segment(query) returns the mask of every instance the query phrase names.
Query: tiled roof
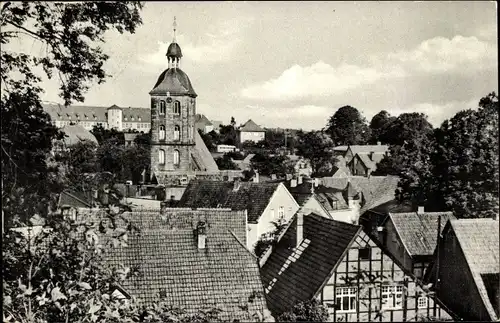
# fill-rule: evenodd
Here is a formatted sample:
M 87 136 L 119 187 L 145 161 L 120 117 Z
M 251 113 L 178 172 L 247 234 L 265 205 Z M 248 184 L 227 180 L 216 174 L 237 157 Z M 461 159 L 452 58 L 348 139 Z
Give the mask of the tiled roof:
M 64 206 L 68 206 L 76 208 L 85 208 L 92 207 L 91 201 L 90 201 L 88 195 L 87 197 L 85 193 L 81 192 L 79 192 L 66 190 L 61 193 L 59 200 L 58 207 L 60 208 Z
M 471 272 L 476 285 L 487 310 L 493 321 L 498 319 L 493 305 L 488 294 L 488 289 L 481 275 L 488 274 L 498 274 L 500 271 L 500 262 L 499 227 L 498 220 L 488 219 L 462 219 L 458 220 L 450 220 L 451 226 L 459 243 Z
M 122 285 L 123 289 L 144 304 L 149 304 L 160 298 L 172 307 L 183 308 L 190 312 L 217 307 L 223 310 L 221 314 L 224 319 L 250 320 L 249 314 L 238 306 L 247 306 L 249 297 L 254 294 L 258 296 L 250 306 L 250 312 L 257 310 L 263 311 L 266 306 L 257 260 L 244 246 L 246 242 L 246 212 L 217 209 L 196 210 L 169 208 L 161 216 L 159 210 L 126 213 L 122 215 L 141 228 L 140 234 L 128 236 L 128 246 L 120 246 L 105 259 L 113 266 L 122 264 L 131 269 L 132 275 Z M 206 222 L 206 249 L 199 249 L 194 231 L 199 221 Z
M 372 152 L 377 153 L 384 153 L 388 151 L 390 146 L 386 145 L 352 145 L 350 147 L 353 154 L 354 155 L 359 153 L 362 154 L 364 153 L 367 154 Z
M 71 146 L 81 142 L 81 141 L 86 140 L 92 142 L 98 146 L 98 142 L 95 136 L 91 132 L 87 130 L 82 126 L 78 124 L 74 125 L 64 125 L 61 130 L 65 135 L 63 141 L 66 146 Z
M 81 120 L 79 121 L 107 122 L 106 114 L 109 107 L 97 106 L 70 106 L 66 107 L 60 104 L 42 104 L 44 110 L 50 115 L 52 120 L 65 121 L 74 121 Z M 151 112 L 149 108 L 130 107 L 122 108 L 122 121 L 126 122 L 141 122 L 148 123 L 151 119 Z M 135 119 L 132 121 L 132 117 Z M 140 117 L 141 121 L 138 121 Z
M 342 194 L 342 189 L 327 187 L 320 185 L 314 188 L 314 194 L 316 198 L 322 205 L 327 211 L 342 209 L 347 209 L 348 206 Z M 285 181 L 284 184 L 290 192 L 299 205 L 301 206 L 312 196 L 311 187 L 313 184 L 311 182 L 305 181 L 295 187 L 291 187 L 290 181 Z M 332 207 L 335 201 L 336 207 Z
M 304 215 L 303 230 L 303 242 L 296 249 L 296 234 L 297 216 L 294 217 L 288 229 L 277 243 L 261 270 L 261 274 L 264 288 L 268 290 L 267 296 L 268 306 L 273 314 L 278 315 L 290 309 L 295 303 L 311 299 L 329 277 L 330 273 L 341 260 L 343 254 L 361 229 L 359 226 L 328 219 L 315 214 Z
M 261 127 L 256 124 L 253 120 L 249 119 L 239 130 L 243 132 L 266 132 Z
M 248 210 L 248 219 L 249 223 L 256 223 L 269 203 L 271 198 L 278 187 L 280 183 L 264 183 L 240 182 L 240 188 L 235 192 L 233 182 L 197 180 L 190 181 L 178 205 L 181 207 L 202 208 L 229 208 L 235 210 Z
M 208 149 L 205 144 L 199 133 L 195 130 L 195 153 L 193 157 L 198 165 L 200 166 L 201 170 L 211 172 L 218 172 L 219 170 L 217 165 L 213 157 Z
M 169 68 L 160 74 L 160 75 L 156 83 L 153 88 L 149 93 L 151 95 L 167 95 L 167 93 L 174 95 L 188 95 L 192 97 L 196 97 L 197 95 L 194 90 L 191 83 L 189 78 L 186 73 L 179 68 Z
M 204 126 L 208 126 L 213 125 L 211 121 L 209 121 L 207 117 L 205 115 L 201 114 L 196 114 L 195 117 L 195 122 L 196 124 L 204 127 Z
M 351 176 L 347 178 L 337 178 L 325 177 L 321 178 L 322 185 L 341 190 L 346 187 L 349 180 L 356 190 L 362 193 L 362 206 L 360 210 L 360 215 L 361 215 L 368 210 L 395 199 L 395 191 L 396 191 L 399 179 L 397 176 L 372 176 L 368 177 L 360 176 Z
M 441 218 L 441 226 L 440 231 L 442 232 L 446 224 L 449 219 L 456 219 L 451 212 L 426 212 L 422 214 L 417 214 L 417 212 L 412 212 L 408 213 L 389 213 L 388 221 L 390 218 L 407 251 L 412 256 L 425 256 L 433 254 L 437 244 L 438 219 Z

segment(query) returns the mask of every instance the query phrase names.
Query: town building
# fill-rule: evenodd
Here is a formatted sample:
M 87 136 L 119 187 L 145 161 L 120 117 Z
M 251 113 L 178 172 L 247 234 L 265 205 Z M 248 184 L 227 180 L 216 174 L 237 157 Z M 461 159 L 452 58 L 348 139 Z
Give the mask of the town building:
M 210 120 L 203 114 L 196 114 L 195 119 L 196 129 L 201 131 L 206 134 L 214 130 L 214 126 Z
M 64 151 L 77 144 L 85 141 L 93 144 L 97 147 L 99 144 L 95 136 L 89 131 L 79 124 L 73 124 L 69 125 L 64 125 L 61 130 L 64 134 L 63 138 L 59 140 L 55 140 L 53 143 L 53 147 L 52 152 L 55 153 Z
M 349 175 L 360 176 L 369 176 L 377 169 L 377 165 L 387 154 L 389 150 L 389 145 L 382 145 L 379 141 L 376 145 L 356 145 L 338 146 L 334 148 L 334 155 L 338 160 L 335 166 L 337 166 L 336 172 L 340 167 L 344 173 L 346 167 L 349 171 Z
M 436 248 L 438 236 L 442 231 L 446 223 L 450 219 L 456 219 L 451 212 L 424 212 L 424 207 L 419 207 L 417 212 L 399 213 L 389 213 L 386 218 L 376 230 L 376 232 L 369 232 L 372 238 L 378 241 L 384 248 L 389 253 L 401 264 L 406 271 L 412 273 L 417 279 L 423 279 L 423 275 L 428 266 L 432 261 L 435 248 Z
M 144 133 L 149 132 L 151 124 L 149 109 L 134 107 L 120 107 L 114 104 L 110 107 L 96 106 L 66 106 L 59 104 L 43 104 L 44 110 L 50 115 L 52 122 L 56 127 L 60 128 L 67 125 L 77 124 L 82 126 L 87 130 L 91 130 L 96 126 L 100 126 L 106 129 L 115 129 L 119 131 L 124 131 L 133 130 Z
M 386 322 L 413 321 L 432 318 L 439 320 L 451 318 L 417 280 L 406 274 L 402 268 L 372 240 L 365 234 L 360 226 L 329 219 L 313 213 L 308 215 L 297 213 L 279 237 L 277 243 L 260 259 L 261 273 L 269 309 L 276 318 L 283 313 L 291 310 L 295 304 L 315 299 L 328 308 L 330 322 L 361 322 L 382 321 Z
M 214 160 L 195 127 L 196 115 L 196 93 L 187 74 L 180 68 L 182 53 L 181 48 L 175 39 L 175 25 L 174 28 L 174 38 L 167 51 L 168 68 L 161 73 L 149 94 L 151 98 L 151 181 L 166 185 L 187 184 L 189 180 L 198 177 L 217 179 L 221 178 L 219 170 Z
M 240 143 L 244 143 L 246 141 L 257 142 L 261 141 L 265 139 L 265 130 L 255 123 L 253 120 L 249 119 L 248 121 L 239 128 L 239 133 Z
M 261 280 L 259 274 L 258 260 L 245 248 L 247 232 L 246 227 L 246 211 L 234 211 L 227 209 L 213 209 L 163 208 L 123 213 L 114 224 L 118 229 L 132 223 L 140 232 L 128 235 L 127 245 L 120 245 L 106 253 L 104 261 L 112 268 L 129 268 L 132 274 L 111 289 L 112 296 L 119 299 L 127 299 L 134 297 L 140 305 L 151 305 L 160 300 L 170 307 L 184 310 L 191 315 L 203 310 L 221 309 L 220 318 L 226 321 L 252 321 L 255 314 L 268 312 Z M 107 225 L 106 210 L 89 210 L 81 209 L 77 215 L 76 221 L 87 219 L 100 219 L 103 226 Z M 104 244 L 110 236 L 101 234 L 99 238 Z
M 499 310 L 499 279 L 500 265 L 499 225 L 498 220 L 488 219 L 452 219 L 446 223 L 434 254 L 434 260 L 425 276 L 424 281 L 433 285 L 432 290 L 441 301 L 461 318 L 470 321 L 498 321 L 500 317 Z
M 238 178 L 233 182 L 195 180 L 189 183 L 181 199 L 178 203 L 178 207 L 203 208 L 229 208 L 235 210 L 247 210 L 248 214 L 248 234 L 247 245 L 248 249 L 253 250 L 254 245 L 261 236 L 274 230 L 276 226 L 271 222 L 287 222 L 299 208 L 299 206 L 293 197 L 282 183 L 265 183 L 241 182 Z

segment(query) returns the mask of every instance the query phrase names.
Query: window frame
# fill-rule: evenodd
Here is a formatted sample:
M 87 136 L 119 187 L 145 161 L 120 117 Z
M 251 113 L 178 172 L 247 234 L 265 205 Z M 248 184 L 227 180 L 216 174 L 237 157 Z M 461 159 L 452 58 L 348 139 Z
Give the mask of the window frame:
M 159 114 L 161 115 L 165 115 L 166 113 L 166 102 L 164 100 L 160 100 L 159 106 L 160 106 L 159 110 Z
M 164 165 L 165 163 L 165 150 L 161 149 L 159 149 L 159 164 Z
M 404 286 L 400 284 L 394 285 L 383 285 L 381 288 L 381 308 L 391 310 L 398 309 L 402 309 L 403 305 L 404 297 Z M 398 295 L 402 296 L 398 302 Z M 389 304 L 390 300 L 392 300 L 392 304 Z M 387 299 L 387 301 L 384 300 Z
M 180 165 L 180 154 L 179 150 L 175 149 L 173 153 L 173 164 L 176 166 Z
M 334 298 L 336 310 L 337 313 L 351 313 L 357 311 L 358 291 L 357 287 L 345 286 L 338 287 L 338 285 L 335 289 L 335 293 Z M 347 297 L 348 301 L 347 305 L 348 309 L 343 309 L 344 301 Z
M 176 100 L 175 99 L 173 106 L 173 111 L 175 115 L 180 115 L 181 113 L 181 105 L 180 101 Z
M 180 140 L 180 127 L 179 125 L 175 125 L 174 128 L 174 140 Z
M 160 125 L 159 128 L 159 140 L 165 140 L 166 138 L 166 130 L 164 125 Z
M 284 219 L 285 215 L 285 210 L 284 206 L 279 206 L 278 211 L 278 219 L 280 220 Z
M 429 302 L 429 298 L 427 296 L 423 295 L 422 295 L 417 298 L 417 308 L 420 309 L 427 309 L 428 307 Z M 421 300 L 425 300 L 425 304 L 421 304 Z
M 359 248 L 358 251 L 358 255 L 360 260 L 369 260 L 371 257 L 371 249 L 370 247 L 366 247 L 364 248 Z M 367 255 L 364 255 L 362 258 L 362 249 L 363 251 L 363 252 L 367 252 Z

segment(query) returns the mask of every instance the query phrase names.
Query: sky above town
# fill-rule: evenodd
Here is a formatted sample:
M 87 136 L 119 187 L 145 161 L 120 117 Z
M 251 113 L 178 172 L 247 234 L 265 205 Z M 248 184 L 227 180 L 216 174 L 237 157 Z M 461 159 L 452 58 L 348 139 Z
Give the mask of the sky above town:
M 498 39 L 495 2 L 472 1 L 468 2 L 391 2 L 146 2 L 142 13 L 143 25 L 132 35 L 107 34 L 103 50 L 111 56 L 105 66 L 112 77 L 103 84 L 93 86 L 86 96 L 85 105 L 135 107 L 149 108 L 149 93 L 162 71 L 167 68 L 166 50 L 173 37 L 173 17 L 177 17 L 177 40 L 183 52 L 181 67 L 188 75 L 197 94 L 197 112 L 205 114 L 210 119 L 228 123 L 233 115 L 239 125 L 250 118 L 261 126 L 300 128 L 307 130 L 323 128 L 338 108 L 348 104 L 355 107 L 369 120 L 382 109 L 395 116 L 407 112 L 421 112 L 427 114 L 430 122 L 436 127 L 462 109 L 476 108 L 480 98 L 493 91 L 498 92 Z M 57 84 L 53 81 L 45 84 L 46 92 L 44 100 L 61 102 L 57 95 Z

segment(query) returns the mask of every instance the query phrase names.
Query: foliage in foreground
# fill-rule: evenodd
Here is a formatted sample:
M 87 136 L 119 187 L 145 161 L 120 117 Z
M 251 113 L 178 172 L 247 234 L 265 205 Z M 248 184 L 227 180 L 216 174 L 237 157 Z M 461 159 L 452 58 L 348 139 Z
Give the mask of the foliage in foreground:
M 281 314 L 277 319 L 278 322 L 295 322 L 299 321 L 312 322 L 324 322 L 328 320 L 328 312 L 327 308 L 323 305 L 316 299 L 311 299 L 313 300 L 298 303 L 289 311 Z

